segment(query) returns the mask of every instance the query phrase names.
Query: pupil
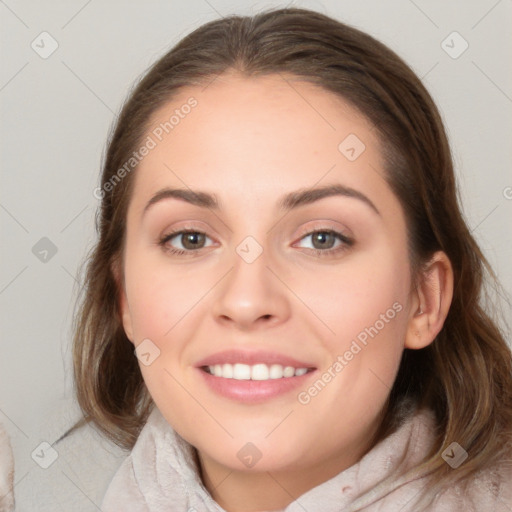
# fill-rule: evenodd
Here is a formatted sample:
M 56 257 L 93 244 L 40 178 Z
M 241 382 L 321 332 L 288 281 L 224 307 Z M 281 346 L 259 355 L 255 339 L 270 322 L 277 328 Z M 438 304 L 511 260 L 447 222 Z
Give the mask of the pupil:
M 188 233 L 184 235 L 184 241 L 183 246 L 189 249 L 197 249 L 198 243 L 204 235 L 203 235 L 199 233 Z
M 327 244 L 324 242 L 328 241 L 333 242 L 333 238 L 334 238 L 332 233 L 324 232 L 318 232 L 314 238 L 313 237 L 313 241 L 316 248 L 316 242 L 320 242 L 320 248 L 323 248 L 327 247 L 329 248 L 333 245 L 328 243 Z

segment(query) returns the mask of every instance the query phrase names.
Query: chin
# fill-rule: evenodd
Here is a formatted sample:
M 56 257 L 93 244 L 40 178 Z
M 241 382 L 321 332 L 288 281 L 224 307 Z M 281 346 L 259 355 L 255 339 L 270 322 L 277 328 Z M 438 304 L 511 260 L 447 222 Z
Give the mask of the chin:
M 272 443 L 263 433 L 259 438 L 253 437 L 251 442 L 248 437 L 231 439 L 214 445 L 196 445 L 199 452 L 230 470 L 248 472 L 277 472 L 285 470 L 290 471 L 304 465 L 306 461 L 304 457 L 307 455 L 298 446 L 286 444 L 281 441 Z M 309 445 L 302 443 L 302 447 Z

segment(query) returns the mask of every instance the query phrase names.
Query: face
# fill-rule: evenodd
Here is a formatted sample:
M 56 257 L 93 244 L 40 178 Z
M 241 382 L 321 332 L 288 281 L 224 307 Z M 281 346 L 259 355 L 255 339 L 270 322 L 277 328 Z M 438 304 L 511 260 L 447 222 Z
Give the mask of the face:
M 205 88 L 187 88 L 156 113 L 147 135 L 154 143 L 137 168 L 128 214 L 123 266 L 124 284 L 122 307 L 125 332 L 143 356 L 139 364 L 146 384 L 158 408 L 175 430 L 197 448 L 203 460 L 237 471 L 299 471 L 315 467 L 344 469 L 367 451 L 398 369 L 411 310 L 411 281 L 405 221 L 401 206 L 385 180 L 377 136 L 369 122 L 340 98 L 311 84 L 278 76 L 250 79 L 225 74 Z M 162 129 L 178 108 L 172 129 Z

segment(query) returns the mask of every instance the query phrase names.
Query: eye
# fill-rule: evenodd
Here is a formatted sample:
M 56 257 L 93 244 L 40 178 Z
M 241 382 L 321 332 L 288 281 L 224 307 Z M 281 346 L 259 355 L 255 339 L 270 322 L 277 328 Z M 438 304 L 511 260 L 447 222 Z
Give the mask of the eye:
M 158 243 L 166 251 L 178 255 L 195 255 L 199 250 L 212 245 L 204 243 L 210 238 L 203 232 L 193 229 L 184 229 L 168 233 L 161 238 Z M 301 237 L 301 241 L 311 237 L 313 247 L 305 247 L 318 256 L 324 256 L 331 255 L 346 250 L 354 244 L 354 241 L 341 233 L 331 229 L 323 229 L 313 231 Z M 175 244 L 170 243 L 176 238 Z M 178 245 L 177 248 L 174 244 Z
M 308 233 L 300 239 L 302 240 L 311 239 L 313 247 L 309 248 L 311 250 L 318 256 L 330 255 L 341 251 L 346 250 L 354 244 L 354 241 L 341 233 L 330 229 L 323 229 L 321 230 L 316 230 Z M 335 245 L 337 241 L 339 245 Z
M 206 247 L 205 242 L 208 238 L 205 233 L 192 229 L 183 229 L 183 230 L 171 232 L 165 235 L 160 239 L 159 244 L 168 251 L 174 254 L 183 254 L 193 252 Z M 173 239 L 177 239 L 178 247 L 176 248 L 170 244 Z

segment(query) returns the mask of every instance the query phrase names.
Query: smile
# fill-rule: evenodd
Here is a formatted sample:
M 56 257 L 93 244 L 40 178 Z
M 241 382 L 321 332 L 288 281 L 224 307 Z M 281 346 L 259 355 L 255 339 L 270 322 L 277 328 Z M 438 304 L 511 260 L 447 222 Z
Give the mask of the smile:
M 309 379 L 316 374 L 318 363 L 313 361 L 310 357 L 298 359 L 287 354 L 259 348 L 243 348 L 229 349 L 213 353 L 195 363 L 195 368 L 200 379 L 207 388 L 216 395 L 242 404 L 260 404 L 277 397 L 284 397 L 288 394 L 291 400 L 295 400 L 295 395 L 291 392 L 300 387 L 304 387 Z
M 285 366 L 278 364 L 266 365 L 268 364 L 259 364 L 251 365 L 240 363 L 231 364 L 227 363 L 201 367 L 203 370 L 211 375 L 228 379 L 243 380 L 263 381 L 286 378 L 293 377 L 299 377 L 306 374 L 311 369 L 305 368 L 296 368 L 292 366 Z

